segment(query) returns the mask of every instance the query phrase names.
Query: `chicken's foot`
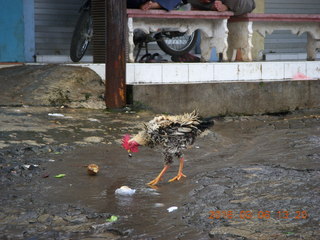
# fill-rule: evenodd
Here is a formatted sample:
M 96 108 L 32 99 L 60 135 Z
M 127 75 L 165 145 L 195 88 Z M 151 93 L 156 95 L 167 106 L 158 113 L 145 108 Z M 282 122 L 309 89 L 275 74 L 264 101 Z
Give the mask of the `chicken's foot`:
M 168 181 L 170 182 L 174 182 L 172 181 L 180 180 L 182 176 L 183 177 L 185 177 L 187 176 L 182 173 L 182 172 L 184 164 L 184 159 L 182 156 L 180 159 L 180 163 L 178 172 L 177 176 L 176 176 L 173 178 Z
M 165 165 L 164 167 L 157 177 L 153 180 L 148 183 L 148 185 L 156 185 L 162 178 L 162 177 L 168 169 L 170 166 L 171 165 Z

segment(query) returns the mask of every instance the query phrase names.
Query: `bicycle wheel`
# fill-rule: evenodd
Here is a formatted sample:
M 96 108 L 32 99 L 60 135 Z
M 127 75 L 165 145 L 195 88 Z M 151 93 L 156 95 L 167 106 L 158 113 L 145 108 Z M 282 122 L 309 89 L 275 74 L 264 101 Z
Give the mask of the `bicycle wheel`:
M 90 43 L 93 32 L 92 23 L 92 19 L 89 10 L 83 10 L 80 15 L 78 20 L 72 37 L 70 51 L 70 57 L 73 62 L 79 62 L 84 55 Z
M 157 43 L 161 50 L 162 50 L 166 53 L 172 56 L 180 56 L 185 54 L 189 52 L 195 45 L 199 34 L 198 30 L 189 35 L 185 33 L 176 31 L 163 31 L 159 33 L 156 35 L 157 41 Z

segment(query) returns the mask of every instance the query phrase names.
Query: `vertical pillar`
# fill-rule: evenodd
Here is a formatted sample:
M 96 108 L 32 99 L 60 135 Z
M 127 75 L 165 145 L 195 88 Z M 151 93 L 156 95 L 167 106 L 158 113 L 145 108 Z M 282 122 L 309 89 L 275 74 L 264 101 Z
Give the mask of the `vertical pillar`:
M 126 0 L 105 0 L 106 22 L 106 34 L 105 41 L 106 47 L 106 69 L 105 100 L 107 108 L 117 108 L 124 107 L 126 103 L 126 50 L 127 28 Z

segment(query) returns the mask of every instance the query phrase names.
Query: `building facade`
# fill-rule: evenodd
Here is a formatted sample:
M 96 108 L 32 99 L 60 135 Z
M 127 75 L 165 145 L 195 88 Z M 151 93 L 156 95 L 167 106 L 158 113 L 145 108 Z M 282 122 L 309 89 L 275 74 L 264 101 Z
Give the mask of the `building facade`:
M 78 16 L 78 12 L 83 0 L 12 0 L 0 0 L 2 7 L 0 17 L 0 62 L 56 62 L 70 62 L 69 53 L 71 38 Z M 264 45 L 264 53 L 268 56 L 283 54 L 296 55 L 305 52 L 306 40 L 306 33 L 298 37 L 289 32 L 281 31 L 277 31 L 265 38 Z M 256 2 L 261 1 L 265 4 L 264 11 L 267 13 L 297 13 L 320 14 L 320 0 L 306 0 L 302 1 L 296 0 L 256 0 Z M 88 49 L 87 55 L 91 56 L 91 49 Z M 86 58 L 85 61 L 92 61 L 91 58 Z

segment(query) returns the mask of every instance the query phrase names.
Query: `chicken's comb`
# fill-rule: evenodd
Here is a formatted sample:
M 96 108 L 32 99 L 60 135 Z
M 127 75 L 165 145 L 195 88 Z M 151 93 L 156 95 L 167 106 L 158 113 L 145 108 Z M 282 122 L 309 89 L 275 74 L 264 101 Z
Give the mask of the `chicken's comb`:
M 131 149 L 130 148 L 129 145 L 129 141 L 131 137 L 129 134 L 127 134 L 123 136 L 122 141 L 122 147 L 127 150 Z

